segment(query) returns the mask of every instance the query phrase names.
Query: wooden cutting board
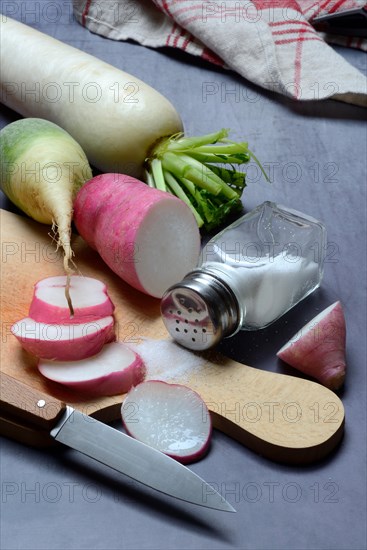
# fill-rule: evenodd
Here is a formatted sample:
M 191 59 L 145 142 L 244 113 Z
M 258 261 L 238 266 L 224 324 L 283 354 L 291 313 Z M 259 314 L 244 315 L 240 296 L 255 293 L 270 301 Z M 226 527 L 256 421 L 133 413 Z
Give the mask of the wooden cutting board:
M 344 407 L 336 394 L 317 383 L 295 377 L 264 371 L 241 364 L 212 352 L 199 355 L 199 365 L 183 379 L 173 373 L 172 380 L 178 383 L 184 383 L 197 391 L 206 402 L 213 418 L 213 425 L 254 451 L 275 461 L 297 464 L 308 463 L 321 459 L 334 449 L 342 438 L 344 423 Z M 49 227 L 1 210 L 1 370 L 28 385 L 106 422 L 119 418 L 123 395 L 91 399 L 44 379 L 37 370 L 37 360 L 23 351 L 20 345 L 10 332 L 11 325 L 27 315 L 35 283 L 45 277 L 63 274 L 61 251 L 56 252 Z M 80 274 L 97 278 L 105 282 L 116 308 L 116 332 L 119 340 L 136 345 L 144 339 L 160 340 L 169 338 L 160 316 L 159 301 L 133 289 L 112 273 L 95 252 L 89 248 L 79 236 L 74 236 L 73 243 L 76 263 Z M 34 445 L 49 444 L 49 440 L 30 427 L 20 426 L 9 418 L 2 418 L 1 433 Z M 163 365 L 168 370 L 171 365 Z

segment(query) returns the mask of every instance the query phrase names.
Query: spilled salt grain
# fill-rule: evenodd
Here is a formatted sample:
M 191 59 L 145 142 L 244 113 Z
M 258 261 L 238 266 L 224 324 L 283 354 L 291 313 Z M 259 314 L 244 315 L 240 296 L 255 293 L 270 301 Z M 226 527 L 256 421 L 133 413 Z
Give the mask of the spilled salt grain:
M 203 358 L 190 351 L 183 348 L 171 340 L 157 340 L 145 338 L 139 345 L 130 346 L 134 351 L 140 355 L 146 365 L 147 371 L 146 380 L 155 380 L 168 381 L 180 383 L 186 383 L 193 374 L 197 373 L 206 362 Z

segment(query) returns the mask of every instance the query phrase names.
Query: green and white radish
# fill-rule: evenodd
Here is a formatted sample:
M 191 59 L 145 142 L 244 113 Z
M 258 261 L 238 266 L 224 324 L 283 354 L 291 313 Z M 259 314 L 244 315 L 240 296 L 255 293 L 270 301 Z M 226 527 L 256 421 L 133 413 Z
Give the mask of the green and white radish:
M 346 323 L 341 303 L 337 301 L 321 312 L 309 322 L 277 352 L 277 357 L 304 373 L 316 379 L 331 390 L 338 390 L 344 383 L 346 372 Z
M 118 174 L 103 174 L 93 178 L 82 187 L 77 195 L 74 205 L 74 221 L 79 233 L 91 247 L 97 250 L 108 266 L 131 286 L 154 297 L 160 298 L 168 287 L 181 280 L 184 275 L 196 266 L 200 252 L 200 233 L 191 210 L 185 203 L 172 195 L 149 187 L 142 182 L 129 176 Z
M 205 403 L 197 393 L 184 385 L 172 384 L 156 380 L 148 380 L 131 389 L 125 398 L 121 408 L 122 419 L 127 432 L 133 437 L 185 464 L 195 461 L 202 457 L 209 449 L 212 431 L 211 417 Z
M 126 393 L 134 386 L 142 382 L 145 378 L 146 370 L 144 363 L 138 354 L 121 342 L 113 342 L 105 345 L 99 353 L 84 360 L 63 362 L 59 361 L 40 360 L 38 366 L 39 372 L 46 378 L 75 390 L 97 396 L 116 395 Z
M 16 121 L 3 128 L 0 133 L 0 181 L 1 189 L 11 201 L 33 219 L 39 222 L 52 225 L 57 231 L 58 237 L 57 246 L 61 246 L 64 252 L 64 269 L 69 276 L 72 271 L 71 264 L 73 254 L 70 241 L 73 206 L 73 201 L 77 192 L 84 183 L 93 176 L 87 159 L 80 145 L 63 129 L 49 121 L 40 119 L 29 118 Z M 72 312 L 70 299 L 68 296 L 69 306 Z
M 64 361 L 80 360 L 94 355 L 98 353 L 106 343 L 111 342 L 115 340 L 114 324 L 114 319 L 112 315 L 92 322 L 77 324 L 50 324 L 38 322 L 28 317 L 20 320 L 12 325 L 11 330 L 12 334 L 16 337 L 25 351 L 40 358 Z
M 68 283 L 67 276 L 61 276 L 49 277 L 36 283 L 33 296 L 29 310 L 29 317 L 36 321 L 50 324 L 54 323 L 65 324 L 70 324 L 90 322 L 104 317 L 113 315 L 114 309 L 114 305 L 107 293 L 107 289 L 105 284 L 98 280 L 90 277 L 73 275 L 70 279 L 69 290 L 74 312 L 72 317 L 65 296 L 65 289 Z
M 1 102 L 25 116 L 45 118 L 61 126 L 74 137 L 84 150 L 91 164 L 103 172 L 119 172 L 145 179 L 149 185 L 173 193 L 190 205 L 195 215 L 198 225 L 209 229 L 221 224 L 228 214 L 243 207 L 240 198 L 245 185 L 245 175 L 232 167 L 249 161 L 252 155 L 245 142 L 236 143 L 229 140 L 227 129 L 198 138 L 184 137 L 181 118 L 171 103 L 154 89 L 140 80 L 84 52 L 7 17 L 0 22 L 1 42 Z M 216 165 L 231 165 L 231 169 Z

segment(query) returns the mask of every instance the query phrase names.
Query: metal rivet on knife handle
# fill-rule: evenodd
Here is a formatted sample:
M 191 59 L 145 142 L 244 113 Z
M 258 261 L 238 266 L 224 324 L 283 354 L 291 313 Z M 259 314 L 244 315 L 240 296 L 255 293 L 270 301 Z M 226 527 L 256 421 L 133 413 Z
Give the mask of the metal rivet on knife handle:
M 10 415 L 17 419 L 22 420 L 43 430 L 50 431 L 65 410 L 66 406 L 64 403 L 41 392 L 23 383 L 4 373 L 0 373 L 0 409 L 2 416 Z

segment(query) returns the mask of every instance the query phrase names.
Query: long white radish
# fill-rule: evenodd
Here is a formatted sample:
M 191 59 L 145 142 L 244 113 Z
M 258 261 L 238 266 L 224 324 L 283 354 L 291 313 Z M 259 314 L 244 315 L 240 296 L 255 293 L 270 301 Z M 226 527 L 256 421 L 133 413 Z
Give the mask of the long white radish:
M 84 183 L 93 176 L 87 159 L 80 145 L 64 130 L 51 122 L 40 119 L 30 118 L 16 121 L 3 128 L 0 133 L 0 186 L 2 190 L 13 203 L 36 221 L 56 227 L 58 236 L 57 246 L 61 246 L 64 251 L 64 270 L 69 276 L 72 271 L 71 264 L 73 254 L 70 241 L 71 235 L 71 224 L 73 209 L 73 201 L 77 192 Z M 71 310 L 71 302 L 66 288 L 69 305 Z
M 1 67 L 0 82 L 1 102 L 25 116 L 45 118 L 61 126 L 73 136 L 84 150 L 91 164 L 103 172 L 118 172 L 144 179 L 150 186 L 172 193 L 188 204 L 194 213 L 198 226 L 210 230 L 221 225 L 228 216 L 242 209 L 241 195 L 246 185 L 245 174 L 233 167 L 247 163 L 252 158 L 258 163 L 245 141 L 237 143 L 228 139 L 229 132 L 225 128 L 201 137 L 184 137 L 181 118 L 171 103 L 157 91 L 137 78 L 98 59 L 19 22 L 3 17 L 0 23 L 1 45 Z
M 141 357 L 121 342 L 114 342 L 105 345 L 99 353 L 84 360 L 67 362 L 40 360 L 38 366 L 40 373 L 48 379 L 80 392 L 101 396 L 114 395 L 128 392 L 131 388 L 144 380 L 146 369 Z
M 64 361 L 80 360 L 98 353 L 106 343 L 111 342 L 115 340 L 114 326 L 114 318 L 109 316 L 92 322 L 79 324 L 67 324 L 69 325 L 39 323 L 30 318 L 25 318 L 13 324 L 11 328 L 11 332 L 18 340 L 22 346 L 27 352 L 40 358 Z
M 34 293 L 29 310 L 29 317 L 36 321 L 50 324 L 54 323 L 65 324 L 70 324 L 90 322 L 113 314 L 114 310 L 114 305 L 108 295 L 106 285 L 100 281 L 90 277 L 73 275 L 70 279 L 69 290 L 74 312 L 72 317 L 65 296 L 65 289 L 68 283 L 67 277 L 63 276 L 49 277 L 38 282 L 34 288 Z
M 121 408 L 122 419 L 127 432 L 135 438 L 157 449 L 183 463 L 188 463 L 199 459 L 207 452 L 210 444 L 212 429 L 211 419 L 206 404 L 196 392 L 185 386 L 177 384 L 169 384 L 165 382 L 156 380 L 148 380 L 131 389 L 125 398 Z
M 167 193 L 151 188 L 132 177 L 119 174 L 102 174 L 92 179 L 83 186 L 76 198 L 74 205 L 74 220 L 79 233 L 92 247 L 96 249 L 109 267 L 124 280 L 135 288 L 159 299 L 168 287 L 180 280 L 185 274 L 196 266 L 200 251 L 200 234 L 193 215 L 188 207 L 179 199 Z
M 143 163 L 153 143 L 159 138 L 182 131 L 180 116 L 166 98 L 142 81 L 88 54 L 59 41 L 28 26 L 8 18 L 0 21 L 1 47 L 1 101 L 9 107 L 27 117 L 38 117 L 50 120 L 67 130 L 82 147 L 91 163 L 102 171 L 112 171 L 141 175 Z

